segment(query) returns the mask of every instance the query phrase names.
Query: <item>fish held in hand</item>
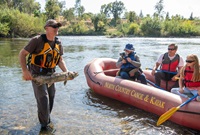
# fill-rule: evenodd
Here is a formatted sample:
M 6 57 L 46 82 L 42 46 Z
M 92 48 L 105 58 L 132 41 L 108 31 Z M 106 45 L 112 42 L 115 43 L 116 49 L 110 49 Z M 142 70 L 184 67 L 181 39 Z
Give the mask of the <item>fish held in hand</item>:
M 72 80 L 79 75 L 77 72 L 72 72 L 71 71 L 67 72 L 55 73 L 50 76 L 45 76 L 41 75 L 33 77 L 32 81 L 33 80 L 37 85 L 47 84 L 49 88 L 53 83 L 58 82 L 64 81 L 64 85 L 66 85 L 67 81 L 68 80 Z

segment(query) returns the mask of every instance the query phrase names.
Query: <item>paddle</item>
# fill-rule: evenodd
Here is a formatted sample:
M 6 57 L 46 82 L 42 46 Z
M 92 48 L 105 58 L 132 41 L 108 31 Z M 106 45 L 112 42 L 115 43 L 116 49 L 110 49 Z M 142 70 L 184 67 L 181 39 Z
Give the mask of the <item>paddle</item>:
M 164 70 L 155 70 L 158 71 L 167 73 L 176 74 L 177 74 L 177 72 L 173 72 Z M 146 68 L 146 70 L 154 70 L 151 68 Z
M 169 110 L 159 117 L 158 121 L 157 122 L 157 126 L 158 126 L 164 122 L 168 119 L 178 110 L 182 107 L 187 104 L 191 101 L 198 96 L 198 94 L 194 96 L 189 99 L 180 105 L 176 107 L 174 107 Z
M 158 88 L 162 90 L 165 90 L 154 83 L 147 79 L 146 79 L 148 83 L 157 88 Z
M 120 70 L 118 69 L 111 69 L 102 71 L 96 72 L 93 73 L 96 74 L 102 73 L 115 71 Z

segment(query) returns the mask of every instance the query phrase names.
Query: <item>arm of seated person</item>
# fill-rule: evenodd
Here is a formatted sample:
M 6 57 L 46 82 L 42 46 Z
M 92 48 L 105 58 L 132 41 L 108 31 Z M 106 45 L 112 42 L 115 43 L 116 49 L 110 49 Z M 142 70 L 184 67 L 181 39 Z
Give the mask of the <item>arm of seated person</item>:
M 136 60 L 135 61 L 130 59 L 131 58 L 127 58 L 128 62 L 129 62 L 134 66 L 138 68 L 142 67 L 141 66 L 141 64 L 138 56 L 136 54 L 135 56 Z

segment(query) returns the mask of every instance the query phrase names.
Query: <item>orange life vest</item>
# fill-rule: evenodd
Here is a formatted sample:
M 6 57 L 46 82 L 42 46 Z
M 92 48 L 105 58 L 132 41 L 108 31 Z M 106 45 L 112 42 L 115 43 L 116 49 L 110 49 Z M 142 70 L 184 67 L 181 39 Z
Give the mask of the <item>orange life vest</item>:
M 45 43 L 44 42 L 44 46 L 40 53 L 36 54 L 31 54 L 31 59 L 30 63 L 34 65 L 38 66 L 42 68 L 56 68 L 54 67 L 58 64 L 60 57 L 60 47 L 57 41 L 57 37 L 55 40 L 55 48 L 54 46 L 53 50 L 47 41 L 46 35 L 41 35 Z
M 184 83 L 185 87 L 199 87 L 200 85 L 200 81 L 196 82 L 191 81 L 192 79 L 193 73 L 193 69 L 188 66 L 187 66 L 184 72 L 185 76 L 184 77 Z
M 176 55 L 171 61 L 169 57 L 168 58 L 168 53 L 165 53 L 163 57 L 162 63 L 161 66 L 161 70 L 163 70 L 173 72 L 177 72 L 177 68 L 180 60 L 180 57 L 177 53 Z

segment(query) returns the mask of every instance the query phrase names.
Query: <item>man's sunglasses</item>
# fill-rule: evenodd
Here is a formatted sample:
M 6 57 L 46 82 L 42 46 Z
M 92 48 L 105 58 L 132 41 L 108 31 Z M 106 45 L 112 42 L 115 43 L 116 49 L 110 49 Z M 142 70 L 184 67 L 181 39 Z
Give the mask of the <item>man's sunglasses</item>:
M 176 50 L 173 48 L 168 48 L 168 50 Z
M 59 26 L 57 25 L 50 25 L 49 27 L 55 28 L 59 28 Z
M 194 62 L 194 60 L 186 60 L 186 63 L 190 63 Z

